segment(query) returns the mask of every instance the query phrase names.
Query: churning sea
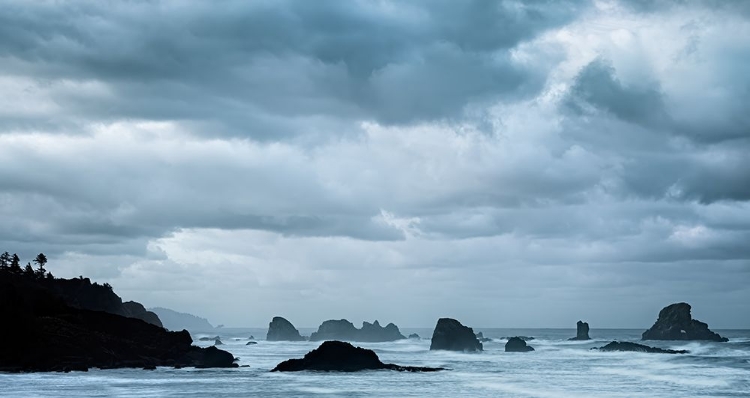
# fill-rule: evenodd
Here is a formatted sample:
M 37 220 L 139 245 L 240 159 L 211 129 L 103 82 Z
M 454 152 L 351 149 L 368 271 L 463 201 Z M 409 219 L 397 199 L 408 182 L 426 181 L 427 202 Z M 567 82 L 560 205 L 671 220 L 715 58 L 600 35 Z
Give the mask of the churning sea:
M 431 329 L 401 329 L 404 334 L 417 333 L 423 338 L 384 343 L 354 343 L 375 350 L 383 362 L 417 366 L 446 367 L 450 370 L 433 373 L 412 373 L 389 371 L 370 371 L 355 373 L 320 373 L 316 372 L 274 373 L 268 372 L 281 361 L 302 356 L 320 344 L 315 342 L 268 342 L 264 340 L 266 329 L 222 329 L 217 333 L 225 344 L 220 347 L 239 357 L 239 365 L 249 365 L 235 369 L 182 369 L 162 368 L 152 371 L 130 369 L 64 373 L 0 374 L 0 395 L 11 397 L 365 397 L 730 397 L 750 397 L 750 330 L 716 330 L 731 340 L 727 343 L 697 342 L 645 342 L 651 346 L 689 350 L 690 354 L 676 355 L 621 352 L 601 352 L 589 350 L 614 340 L 638 342 L 643 330 L 609 329 L 591 329 L 592 340 L 583 342 L 566 341 L 576 333 L 571 329 L 475 329 L 494 341 L 484 343 L 485 352 L 479 353 L 429 351 Z M 505 353 L 503 336 L 532 336 L 536 339 L 529 342 L 537 351 L 529 353 Z M 197 341 L 208 334 L 194 335 L 197 345 L 206 346 L 213 343 Z M 257 345 L 246 345 L 251 334 L 256 337 Z M 302 330 L 308 336 L 312 330 Z

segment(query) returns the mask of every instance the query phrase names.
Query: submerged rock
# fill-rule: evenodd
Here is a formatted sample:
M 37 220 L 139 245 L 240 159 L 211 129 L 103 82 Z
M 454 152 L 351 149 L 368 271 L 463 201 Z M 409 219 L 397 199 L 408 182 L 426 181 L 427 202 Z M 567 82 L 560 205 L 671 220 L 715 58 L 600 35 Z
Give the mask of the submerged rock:
M 339 320 L 327 320 L 320 325 L 317 331 L 311 334 L 309 339 L 310 341 L 337 340 L 367 342 L 384 342 L 405 339 L 395 324 L 389 323 L 386 327 L 382 327 L 377 320 L 374 323 L 364 322 L 361 329 L 357 329 L 352 323 L 345 319 Z
M 255 341 L 250 341 L 245 344 L 247 345 L 254 345 L 259 344 Z
M 266 340 L 271 341 L 303 341 L 304 339 L 296 328 L 289 321 L 282 317 L 275 316 L 269 324 Z
M 216 336 L 212 337 L 202 337 L 197 340 L 201 341 L 212 341 L 219 340 L 220 338 L 219 336 Z
M 508 341 L 505 346 L 505 352 L 527 352 L 534 351 L 533 347 L 527 345 L 527 343 L 522 339 L 518 337 L 511 337 Z
M 576 337 L 575 337 L 568 339 L 569 341 L 584 340 L 590 340 L 589 333 L 588 335 L 589 330 L 589 326 L 588 323 L 579 320 L 577 323 L 577 333 Z
M 691 306 L 685 302 L 672 304 L 662 309 L 659 313 L 658 318 L 654 325 L 642 334 L 642 340 L 704 340 L 722 342 L 729 340 L 708 329 L 708 324 L 692 319 L 691 313 Z
M 440 318 L 437 323 L 432 336 L 430 350 L 472 351 L 483 351 L 482 343 L 477 340 L 472 328 L 464 326 L 457 320 L 449 318 Z
M 600 351 L 611 352 L 615 351 L 632 352 L 656 353 L 677 354 L 685 354 L 690 352 L 686 350 L 674 350 L 657 348 L 630 342 L 621 342 L 613 341 L 602 347 L 596 348 L 592 348 Z
M 414 333 L 408 336 L 409 339 L 420 339 L 420 336 L 418 334 Z
M 366 370 L 389 370 L 419 372 L 425 372 L 443 370 L 443 368 L 417 367 L 400 366 L 381 362 L 374 351 L 354 346 L 350 343 L 338 341 L 325 341 L 318 348 L 309 352 L 301 359 L 289 359 L 277 365 L 271 372 L 298 371 L 310 370 L 315 371 L 329 371 L 352 372 Z
M 480 332 L 476 334 L 476 338 L 482 343 L 492 341 L 492 340 L 493 339 L 484 337 L 483 332 Z

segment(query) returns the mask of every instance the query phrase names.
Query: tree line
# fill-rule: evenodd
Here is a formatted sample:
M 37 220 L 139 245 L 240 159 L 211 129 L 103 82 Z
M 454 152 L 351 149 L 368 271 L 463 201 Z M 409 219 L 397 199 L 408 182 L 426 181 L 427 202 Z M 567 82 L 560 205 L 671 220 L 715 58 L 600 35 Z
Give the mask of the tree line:
M 47 258 L 43 253 L 39 253 L 31 262 L 29 262 L 22 268 L 20 264 L 21 262 L 19 257 L 16 253 L 12 254 L 6 251 L 0 255 L 0 270 L 8 271 L 12 273 L 29 277 L 54 279 L 54 276 L 44 268 L 47 263 Z M 34 269 L 32 262 L 36 264 L 38 268 Z

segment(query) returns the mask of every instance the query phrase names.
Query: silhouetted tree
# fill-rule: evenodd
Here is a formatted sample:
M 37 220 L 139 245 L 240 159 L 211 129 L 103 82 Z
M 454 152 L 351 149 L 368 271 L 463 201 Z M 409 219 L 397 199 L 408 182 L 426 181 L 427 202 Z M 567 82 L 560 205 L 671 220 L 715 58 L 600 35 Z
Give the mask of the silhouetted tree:
M 22 273 L 22 270 L 20 266 L 20 259 L 17 254 L 13 253 L 11 261 L 10 270 L 15 273 L 20 274 Z
M 26 276 L 33 277 L 35 274 L 35 272 L 30 262 L 28 262 L 23 271 L 24 275 Z
M 9 267 L 12 259 L 10 254 L 7 251 L 1 254 L 0 255 L 0 268 L 4 269 Z
M 33 261 L 39 266 L 39 276 L 43 278 L 45 273 L 44 267 L 47 262 L 47 258 L 46 257 L 43 253 L 39 253 L 35 258 Z

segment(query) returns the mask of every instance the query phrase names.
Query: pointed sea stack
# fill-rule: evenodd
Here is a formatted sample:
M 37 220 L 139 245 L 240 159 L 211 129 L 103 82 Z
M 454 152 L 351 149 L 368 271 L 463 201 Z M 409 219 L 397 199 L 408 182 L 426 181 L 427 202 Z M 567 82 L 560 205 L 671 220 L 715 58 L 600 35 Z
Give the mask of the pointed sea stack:
M 423 372 L 443 370 L 442 368 L 414 367 L 409 367 L 382 363 L 374 351 L 354 346 L 350 343 L 338 341 L 325 341 L 316 349 L 307 353 L 304 358 L 287 360 L 277 365 L 271 372 L 300 371 L 330 371 L 351 372 L 367 370 L 390 370 L 416 372 Z
M 470 351 L 471 352 L 483 350 L 483 346 L 474 333 L 472 328 L 462 325 L 459 321 L 449 318 L 440 318 L 437 323 L 432 336 L 430 350 Z
M 721 342 L 726 342 L 729 340 L 708 329 L 708 324 L 692 319 L 691 313 L 691 306 L 684 302 L 669 305 L 661 310 L 657 320 L 653 326 L 642 334 L 642 340 L 703 340 Z
M 304 339 L 296 328 L 289 321 L 282 317 L 275 316 L 269 324 L 266 340 L 271 341 L 304 341 Z
M 575 337 L 568 339 L 569 341 L 586 340 L 590 340 L 589 333 L 588 335 L 589 330 L 589 326 L 588 323 L 579 320 L 577 323 L 577 333 L 576 337 Z

